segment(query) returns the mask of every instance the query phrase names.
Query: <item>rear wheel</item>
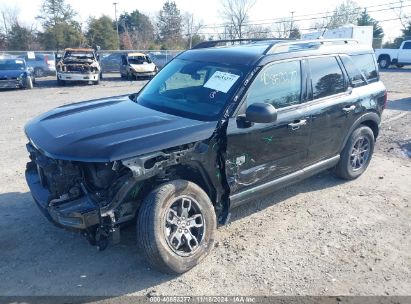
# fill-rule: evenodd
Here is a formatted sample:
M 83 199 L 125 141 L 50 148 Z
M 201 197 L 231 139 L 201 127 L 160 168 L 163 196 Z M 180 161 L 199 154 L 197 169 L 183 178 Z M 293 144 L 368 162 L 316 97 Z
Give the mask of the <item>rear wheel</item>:
M 371 160 L 374 148 L 375 139 L 372 131 L 369 127 L 362 125 L 353 131 L 344 148 L 341 153 L 341 157 L 334 171 L 337 176 L 344 179 L 351 180 L 356 178 L 360 176 L 367 168 Z
M 396 66 L 399 68 L 403 68 L 405 66 L 402 64 L 398 64 L 397 62 Z
M 390 64 L 391 64 L 391 60 L 390 60 L 389 56 L 381 56 L 379 60 L 379 67 L 383 69 L 385 69 L 389 68 Z
M 189 270 L 199 263 L 213 248 L 216 225 L 216 218 L 213 206 L 207 194 L 198 186 L 191 182 L 183 180 L 176 180 L 161 185 L 149 194 L 144 201 L 139 211 L 137 223 L 137 241 L 143 255 L 154 268 L 167 273 L 183 273 Z

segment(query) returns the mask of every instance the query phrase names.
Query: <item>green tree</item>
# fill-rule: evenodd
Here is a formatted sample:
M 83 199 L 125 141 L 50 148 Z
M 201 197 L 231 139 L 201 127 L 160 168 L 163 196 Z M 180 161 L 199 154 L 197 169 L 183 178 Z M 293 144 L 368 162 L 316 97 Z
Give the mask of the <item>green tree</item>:
M 33 28 L 29 28 L 21 25 L 17 22 L 11 26 L 9 33 L 7 37 L 7 46 L 9 50 L 32 50 L 34 45 L 36 41 L 36 36 Z
M 137 10 L 132 11 L 134 12 L 121 14 L 119 20 L 119 31 L 122 37 L 123 37 L 122 41 L 125 42 L 121 47 L 126 49 L 130 48 L 144 49 L 153 42 L 154 38 L 154 27 L 149 17 L 142 13 Z
M 377 48 L 381 47 L 382 40 L 384 36 L 384 32 L 382 28 L 377 21 L 368 14 L 367 9 L 364 9 L 361 14 L 357 21 L 357 25 L 362 26 L 373 26 L 373 48 Z
M 161 43 L 163 48 L 179 48 L 183 44 L 182 31 L 183 28 L 182 23 L 182 16 L 175 2 L 167 0 L 164 4 L 157 17 L 157 22 L 158 38 Z
M 114 28 L 113 21 L 110 17 L 104 15 L 99 18 L 90 18 L 88 22 L 88 30 L 86 34 L 86 37 L 90 45 L 97 46 L 97 45 L 101 47 L 101 49 L 107 50 L 111 50 L 118 49 L 119 45 L 116 29 Z
M 37 17 L 41 22 L 44 31 L 40 35 L 41 40 L 45 48 L 59 50 L 66 47 L 73 47 L 80 46 L 84 41 L 84 37 L 82 33 L 80 24 L 74 19 L 77 14 L 65 0 L 43 0 L 40 15 Z

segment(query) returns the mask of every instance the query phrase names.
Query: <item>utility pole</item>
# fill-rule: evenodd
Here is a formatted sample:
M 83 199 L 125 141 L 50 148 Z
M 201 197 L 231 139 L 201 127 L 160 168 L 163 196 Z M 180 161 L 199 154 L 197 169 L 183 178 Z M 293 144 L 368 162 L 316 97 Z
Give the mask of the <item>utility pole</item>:
M 291 17 L 290 26 L 289 39 L 291 36 L 291 34 L 293 30 L 294 24 L 293 25 L 294 19 L 294 15 L 295 11 L 291 11 Z
M 118 40 L 119 46 L 120 48 L 120 42 L 119 29 L 118 25 L 117 12 L 117 6 L 118 2 L 115 2 L 113 3 L 115 11 L 115 15 L 116 27 Z

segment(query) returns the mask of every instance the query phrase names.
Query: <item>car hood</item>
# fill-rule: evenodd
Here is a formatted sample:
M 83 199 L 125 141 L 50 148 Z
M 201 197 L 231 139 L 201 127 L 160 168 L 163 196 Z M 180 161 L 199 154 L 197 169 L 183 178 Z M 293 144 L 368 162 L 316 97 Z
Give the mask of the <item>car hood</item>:
M 142 106 L 130 100 L 128 96 L 119 96 L 110 98 L 85 102 L 64 106 L 45 113 L 28 122 L 25 127 L 25 132 L 31 143 L 47 156 L 57 159 L 90 162 L 108 162 L 123 159 L 185 144 L 207 139 L 212 135 L 218 122 L 206 122 L 188 119 L 156 111 Z
M 16 78 L 20 76 L 20 75 L 26 71 L 23 70 L 0 70 L 0 77 Z
M 137 72 L 150 72 L 154 71 L 155 67 L 156 66 L 152 63 L 147 63 L 145 64 L 130 64 L 130 67 Z

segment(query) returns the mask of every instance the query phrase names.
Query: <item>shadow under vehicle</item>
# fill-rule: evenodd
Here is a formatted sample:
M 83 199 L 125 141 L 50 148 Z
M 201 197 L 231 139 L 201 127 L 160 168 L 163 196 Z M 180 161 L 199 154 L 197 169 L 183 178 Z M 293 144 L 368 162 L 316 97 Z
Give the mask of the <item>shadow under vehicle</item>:
M 229 221 L 231 208 L 256 200 L 278 189 L 328 169 L 341 179 L 354 180 L 366 170 L 371 160 L 382 114 L 387 98 L 386 89 L 380 80 L 373 49 L 350 40 L 287 41 L 275 40 L 205 41 L 193 49 L 180 54 L 162 69 L 139 93 L 66 105 L 43 114 L 29 122 L 25 128 L 31 161 L 27 164 L 26 179 L 36 204 L 48 219 L 59 227 L 80 232 L 86 236 L 90 243 L 103 250 L 111 239 L 118 242 L 121 228 L 135 220 L 137 243 L 142 254 L 152 266 L 164 272 L 183 273 L 198 264 L 213 248 L 217 225 Z

